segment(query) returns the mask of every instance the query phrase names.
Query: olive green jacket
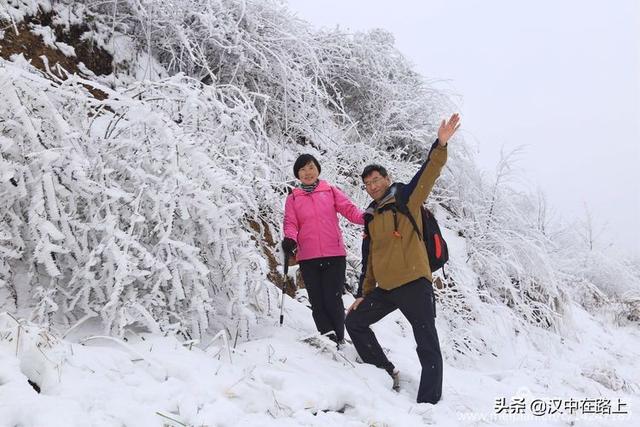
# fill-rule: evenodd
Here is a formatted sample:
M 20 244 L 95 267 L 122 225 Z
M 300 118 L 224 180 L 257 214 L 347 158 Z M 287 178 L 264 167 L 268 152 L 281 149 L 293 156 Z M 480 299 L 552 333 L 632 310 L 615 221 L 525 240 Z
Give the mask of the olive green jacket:
M 386 290 L 394 289 L 422 277 L 432 281 L 427 252 L 424 242 L 419 238 L 407 216 L 400 213 L 394 214 L 390 209 L 382 209 L 387 204 L 394 203 L 397 197 L 403 197 L 409 210 L 416 221 L 422 236 L 421 207 L 429 195 L 447 160 L 447 148 L 439 146 L 436 140 L 427 160 L 410 182 L 399 189 L 394 183 L 380 202 L 372 202 L 365 214 L 367 221 L 367 234 L 363 243 L 363 256 L 368 252 L 361 278 L 360 292 L 364 297 L 377 286 Z M 368 238 L 368 248 L 365 246 Z

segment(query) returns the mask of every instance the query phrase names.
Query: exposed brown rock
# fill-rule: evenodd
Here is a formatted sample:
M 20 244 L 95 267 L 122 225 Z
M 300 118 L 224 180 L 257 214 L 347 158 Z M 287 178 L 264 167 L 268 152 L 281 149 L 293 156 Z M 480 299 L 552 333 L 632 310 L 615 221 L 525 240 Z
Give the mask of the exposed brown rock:
M 80 63 L 97 75 L 110 75 L 113 71 L 113 57 L 105 50 L 93 44 L 90 38 L 83 40 L 82 35 L 91 30 L 87 25 L 70 25 L 68 30 L 64 26 L 52 24 L 53 15 L 51 12 L 41 12 L 34 16 L 28 16 L 22 21 L 16 24 L 17 31 L 12 24 L 0 21 L 0 25 L 4 30 L 4 36 L 0 41 L 0 56 L 8 61 L 13 54 L 22 54 L 35 67 L 47 73 L 47 69 L 42 58 L 46 56 L 51 72 L 61 79 L 65 79 L 66 75 L 58 71 L 56 65 L 57 64 L 71 74 L 83 75 L 79 68 Z M 52 29 L 58 42 L 62 42 L 74 48 L 76 56 L 67 56 L 61 51 L 46 44 L 41 36 L 34 34 L 31 30 L 31 25 L 38 25 Z M 86 87 L 97 99 L 104 99 L 108 96 L 103 92 L 92 87 Z

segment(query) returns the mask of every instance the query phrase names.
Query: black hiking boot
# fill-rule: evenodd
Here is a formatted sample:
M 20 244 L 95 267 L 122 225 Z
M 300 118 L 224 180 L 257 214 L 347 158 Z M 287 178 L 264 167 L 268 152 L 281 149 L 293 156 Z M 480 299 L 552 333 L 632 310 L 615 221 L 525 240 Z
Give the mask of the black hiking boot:
M 340 339 L 338 339 L 336 333 L 332 331 L 325 334 L 324 335 L 336 344 L 337 351 L 338 350 L 340 350 L 342 346 L 344 346 L 346 342 L 344 338 Z
M 399 392 L 400 388 L 400 383 L 399 370 L 395 368 L 392 370 L 387 372 L 391 377 L 393 381 L 392 388 L 394 391 Z

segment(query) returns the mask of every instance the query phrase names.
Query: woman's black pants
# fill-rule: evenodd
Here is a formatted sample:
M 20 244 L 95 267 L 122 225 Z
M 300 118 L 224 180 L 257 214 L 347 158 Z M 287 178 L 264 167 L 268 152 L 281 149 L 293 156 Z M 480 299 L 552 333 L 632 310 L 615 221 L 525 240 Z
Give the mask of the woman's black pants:
M 344 328 L 345 312 L 342 297 L 345 279 L 346 257 L 342 256 L 336 256 L 299 261 L 301 271 L 312 309 L 312 315 L 318 331 L 323 334 L 334 330 L 338 343 L 344 339 Z

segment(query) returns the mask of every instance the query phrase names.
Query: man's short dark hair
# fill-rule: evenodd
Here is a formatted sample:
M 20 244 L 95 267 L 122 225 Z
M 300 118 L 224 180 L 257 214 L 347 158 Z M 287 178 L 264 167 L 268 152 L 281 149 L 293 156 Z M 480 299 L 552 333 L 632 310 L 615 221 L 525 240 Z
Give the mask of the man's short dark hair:
M 301 154 L 296 160 L 293 167 L 294 175 L 297 178 L 299 178 L 299 170 L 306 166 L 308 163 L 313 162 L 317 168 L 319 173 L 321 172 L 321 167 L 317 159 L 313 155 L 309 154 Z
M 382 166 L 378 164 L 370 164 L 365 167 L 361 175 L 363 182 L 365 178 L 370 175 L 374 172 L 378 172 L 382 177 L 387 178 L 388 174 L 387 170 Z

